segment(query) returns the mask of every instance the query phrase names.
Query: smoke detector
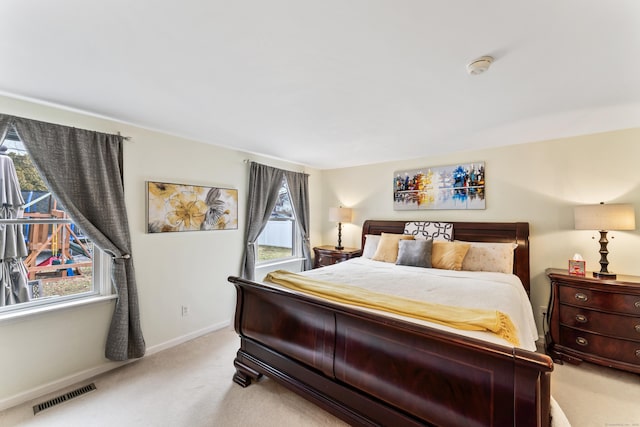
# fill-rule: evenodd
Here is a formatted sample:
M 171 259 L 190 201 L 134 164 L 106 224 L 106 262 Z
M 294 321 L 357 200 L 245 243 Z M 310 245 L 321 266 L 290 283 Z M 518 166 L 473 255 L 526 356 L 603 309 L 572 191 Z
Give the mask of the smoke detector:
M 476 75 L 481 74 L 487 71 L 494 60 L 494 58 L 490 56 L 483 56 L 476 59 L 467 65 L 467 70 L 470 75 Z

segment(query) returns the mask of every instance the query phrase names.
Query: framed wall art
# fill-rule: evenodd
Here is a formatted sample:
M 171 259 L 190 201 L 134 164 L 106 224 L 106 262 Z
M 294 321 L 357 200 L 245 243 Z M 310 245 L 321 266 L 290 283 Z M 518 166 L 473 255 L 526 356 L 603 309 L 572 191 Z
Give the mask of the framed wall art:
M 447 166 L 429 167 L 395 172 L 393 181 L 394 205 L 394 210 L 465 209 L 485 209 L 485 167 L 484 162 L 474 162 L 476 163 L 460 164 Z
M 147 229 L 148 233 L 212 230 L 238 229 L 238 190 L 214 187 L 147 181 Z

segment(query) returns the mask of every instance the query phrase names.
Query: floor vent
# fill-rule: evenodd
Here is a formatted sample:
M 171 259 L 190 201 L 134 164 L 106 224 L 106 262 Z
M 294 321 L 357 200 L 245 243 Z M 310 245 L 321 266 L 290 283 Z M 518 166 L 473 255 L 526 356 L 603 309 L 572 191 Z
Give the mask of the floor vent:
M 39 412 L 57 405 L 74 398 L 82 395 L 91 391 L 96 390 L 96 387 L 94 383 L 85 386 L 71 391 L 34 406 L 33 407 L 34 415 Z

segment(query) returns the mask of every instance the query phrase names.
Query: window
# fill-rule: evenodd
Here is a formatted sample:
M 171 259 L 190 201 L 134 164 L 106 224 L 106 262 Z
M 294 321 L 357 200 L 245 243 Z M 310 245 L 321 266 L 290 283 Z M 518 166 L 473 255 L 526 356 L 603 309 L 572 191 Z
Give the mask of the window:
M 272 212 L 268 222 L 258 239 L 258 250 L 257 263 L 263 263 L 279 261 L 294 258 L 299 258 L 302 252 L 300 235 L 291 203 L 288 186 L 285 179 L 283 179 L 276 204 Z
M 12 296 L 0 295 L 3 299 L 0 303 L 0 313 L 20 311 L 44 306 L 65 304 L 78 299 L 110 294 L 109 277 L 110 257 L 97 248 L 69 218 L 63 207 L 49 190 L 36 169 L 22 143 L 13 132 L 9 133 L 3 144 L 0 154 L 4 159 L 0 163 L 2 177 L 12 162 L 19 185 L 17 190 L 21 193 L 24 201 L 22 218 L 15 213 L 5 223 L 14 223 L 0 226 L 1 231 L 12 226 L 20 228 L 22 232 L 15 235 L 7 234 L 7 239 L 11 236 L 19 240 L 24 240 L 24 248 L 17 251 L 25 255 L 12 260 L 23 265 L 14 267 L 12 278 Z

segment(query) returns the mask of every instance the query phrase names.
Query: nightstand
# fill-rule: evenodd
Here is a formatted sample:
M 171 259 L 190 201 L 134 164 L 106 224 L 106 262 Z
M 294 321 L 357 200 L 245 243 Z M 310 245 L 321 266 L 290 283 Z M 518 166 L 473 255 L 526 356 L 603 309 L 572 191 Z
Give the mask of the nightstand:
M 354 248 L 345 248 L 341 250 L 337 250 L 334 246 L 330 246 L 325 246 L 313 247 L 315 257 L 314 268 L 326 266 L 338 263 L 361 255 L 361 250 Z
M 640 277 L 620 275 L 614 280 L 593 278 L 590 271 L 584 276 L 569 275 L 566 269 L 547 269 L 546 273 L 551 282 L 551 299 L 549 305 L 549 327 L 545 337 L 547 353 L 557 360 L 579 363 L 583 360 L 640 374 Z

